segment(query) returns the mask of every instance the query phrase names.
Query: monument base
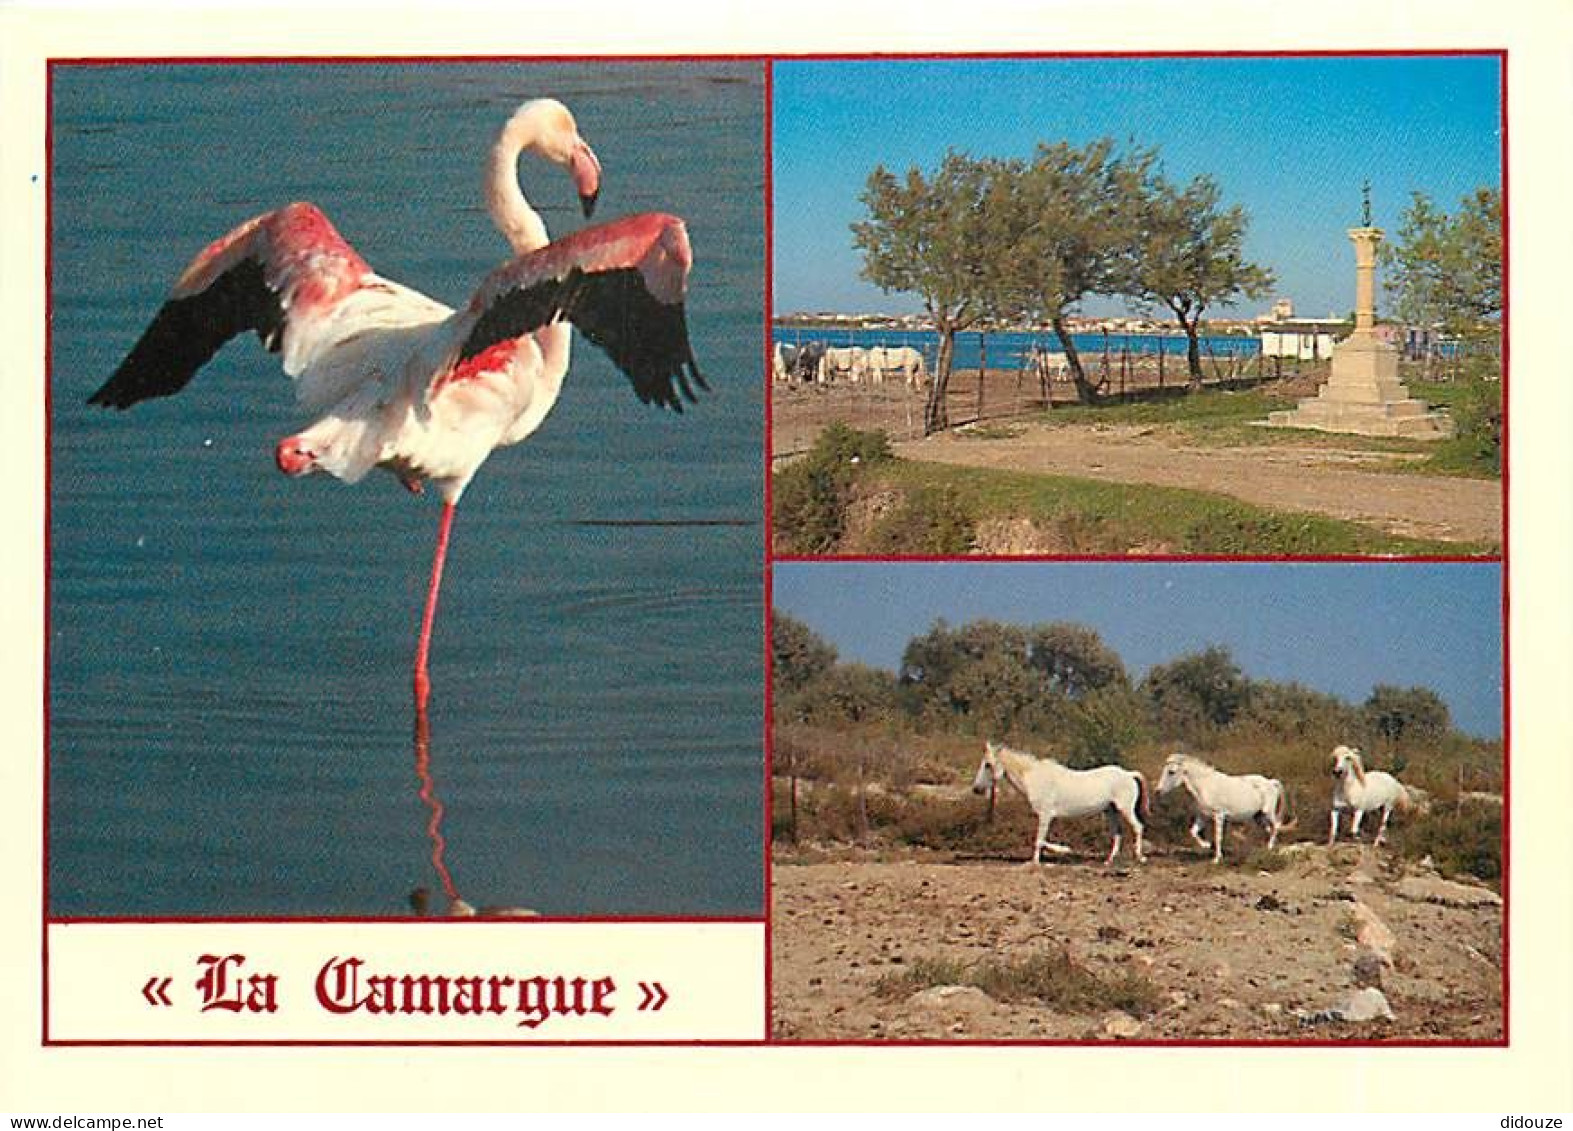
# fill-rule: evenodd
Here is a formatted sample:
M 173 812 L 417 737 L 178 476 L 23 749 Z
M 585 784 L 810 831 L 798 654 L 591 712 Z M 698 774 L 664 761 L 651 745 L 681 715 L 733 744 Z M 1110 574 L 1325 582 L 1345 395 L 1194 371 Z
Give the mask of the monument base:
M 1398 351 L 1376 339 L 1368 330 L 1359 330 L 1334 348 L 1330 378 L 1319 390 L 1317 397 L 1302 399 L 1296 409 L 1271 412 L 1266 425 L 1376 436 L 1394 436 L 1418 439 L 1441 439 L 1453 436 L 1453 421 L 1444 413 L 1430 411 L 1423 402 L 1411 398 L 1398 376 Z

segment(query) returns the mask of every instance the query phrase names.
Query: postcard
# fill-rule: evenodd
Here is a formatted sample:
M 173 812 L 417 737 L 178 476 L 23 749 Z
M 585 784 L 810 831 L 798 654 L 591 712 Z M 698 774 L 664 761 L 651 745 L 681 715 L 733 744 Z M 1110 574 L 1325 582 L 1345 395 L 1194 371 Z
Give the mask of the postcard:
M 618 5 L 595 15 L 491 10 L 483 27 L 431 10 L 368 28 L 365 11 L 265 32 L 212 12 L 173 27 L 132 10 L 5 11 L 5 317 L 13 400 L 6 841 L 14 868 L 5 932 L 0 1107 L 17 1116 L 271 1110 L 1034 1110 L 1567 1111 L 1567 829 L 1567 391 L 1553 380 L 1561 204 L 1565 18 L 1444 5 L 1401 25 L 1335 4 L 1317 31 L 1216 5 L 1204 30 L 1166 9 L 990 6 L 927 23 L 804 11 L 754 27 Z

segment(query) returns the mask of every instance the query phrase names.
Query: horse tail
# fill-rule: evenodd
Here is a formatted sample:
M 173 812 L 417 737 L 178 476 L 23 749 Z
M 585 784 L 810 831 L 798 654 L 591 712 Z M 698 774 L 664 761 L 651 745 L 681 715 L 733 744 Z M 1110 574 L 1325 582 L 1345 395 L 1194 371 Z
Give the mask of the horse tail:
M 1137 785 L 1137 796 L 1135 809 L 1139 819 L 1144 826 L 1150 822 L 1150 794 L 1144 775 L 1139 771 L 1130 771 Z
M 1274 818 L 1278 825 L 1280 831 L 1286 831 L 1293 828 L 1297 823 L 1297 816 L 1293 811 L 1292 804 L 1287 787 L 1281 780 L 1274 779 L 1274 783 L 1278 789 Z

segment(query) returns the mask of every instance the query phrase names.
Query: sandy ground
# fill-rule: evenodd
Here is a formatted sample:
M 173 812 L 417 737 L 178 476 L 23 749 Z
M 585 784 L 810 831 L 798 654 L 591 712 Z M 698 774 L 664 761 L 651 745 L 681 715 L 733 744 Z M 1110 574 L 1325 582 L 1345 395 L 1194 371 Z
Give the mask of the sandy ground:
M 887 860 L 799 852 L 778 855 L 773 872 L 773 1028 L 778 1039 L 945 1040 L 1449 1040 L 1494 1041 L 1501 1039 L 1501 906 L 1486 888 L 1451 883 L 1427 872 L 1397 873 L 1384 852 L 1343 844 L 1332 852 L 1306 843 L 1292 847 L 1290 867 L 1270 874 L 1214 865 L 1196 853 L 1175 849 L 1134 867 L 1122 859 L 1112 869 L 1083 857 L 1036 866 L 1001 860 L 949 860 L 933 855 Z M 1058 1013 L 1040 1004 L 998 1002 L 973 988 L 935 988 L 889 996 L 876 987 L 920 959 L 1015 959 L 1045 946 L 1059 946 L 1099 976 L 1138 973 L 1158 987 L 1160 1009 L 1143 1019 L 1117 1011 L 1083 1015 Z M 1360 956 L 1365 977 L 1375 968 L 1395 1019 L 1302 1024 L 1295 1011 L 1313 1012 L 1338 1004 L 1356 988 L 1355 962 Z M 1354 936 L 1372 916 L 1391 933 Z M 1389 950 L 1390 964 L 1375 960 L 1371 944 Z
M 1315 513 L 1375 526 L 1397 535 L 1451 541 L 1500 544 L 1502 527 L 1501 486 L 1497 481 L 1394 473 L 1377 469 L 1406 457 L 1394 454 L 1316 447 L 1188 448 L 1174 445 L 1148 427 L 1095 425 L 1072 427 L 1028 426 L 1012 438 L 979 440 L 944 434 L 894 445 L 897 454 L 908 459 L 1076 477 L 1121 483 L 1152 484 L 1214 492 L 1273 509 Z

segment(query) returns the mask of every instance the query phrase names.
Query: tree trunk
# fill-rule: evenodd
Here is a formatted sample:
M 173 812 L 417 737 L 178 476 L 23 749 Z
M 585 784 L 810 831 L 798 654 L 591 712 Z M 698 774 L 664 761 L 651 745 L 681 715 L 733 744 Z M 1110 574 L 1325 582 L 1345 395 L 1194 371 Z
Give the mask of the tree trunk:
M 979 359 L 978 386 L 975 417 L 978 422 L 983 421 L 985 392 L 984 387 L 987 369 L 986 334 L 980 330 L 979 335 Z
M 924 436 L 930 435 L 948 427 L 948 417 L 946 409 L 947 390 L 954 356 L 954 340 L 956 331 L 952 327 L 938 326 L 939 345 L 934 378 L 925 409 L 924 424 Z
M 1199 339 L 1199 314 L 1193 319 L 1188 319 L 1180 313 L 1180 322 L 1187 336 L 1188 388 L 1192 391 L 1199 391 L 1203 386 L 1203 372 L 1201 362 Z
M 1097 390 L 1087 378 L 1070 332 L 1065 323 L 1062 315 L 1057 314 L 1052 318 L 1051 323 L 1060 342 L 1067 359 L 1067 363 L 1076 387 L 1079 402 L 1083 404 L 1094 404 L 1097 399 Z

